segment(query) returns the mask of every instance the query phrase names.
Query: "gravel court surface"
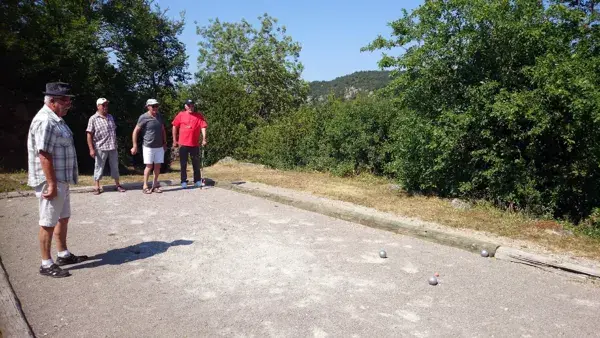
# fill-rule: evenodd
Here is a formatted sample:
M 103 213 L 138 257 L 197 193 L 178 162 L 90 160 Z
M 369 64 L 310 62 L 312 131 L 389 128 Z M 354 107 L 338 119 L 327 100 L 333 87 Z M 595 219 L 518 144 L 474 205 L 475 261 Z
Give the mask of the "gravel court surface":
M 582 279 L 564 276 L 522 265 L 486 258 L 464 251 L 335 219 L 243 194 L 217 188 L 184 190 L 170 187 L 161 194 L 144 195 L 138 189 L 124 193 L 106 192 L 98 196 L 90 194 L 72 194 L 72 216 L 69 233 L 69 248 L 75 253 L 93 256 L 90 261 L 71 267 L 72 276 L 65 279 L 53 279 L 38 275 L 39 253 L 37 238 L 37 200 L 31 197 L 0 200 L 0 255 L 28 320 L 37 336 L 77 337 L 90 336 L 130 337 L 147 336 L 315 336 L 403 336 L 410 337 L 469 336 L 536 337 L 565 336 L 595 336 L 599 331 L 600 287 Z M 438 286 L 430 286 L 427 281 L 436 271 L 440 274 Z M 384 247 L 389 258 L 381 259 L 377 253 Z

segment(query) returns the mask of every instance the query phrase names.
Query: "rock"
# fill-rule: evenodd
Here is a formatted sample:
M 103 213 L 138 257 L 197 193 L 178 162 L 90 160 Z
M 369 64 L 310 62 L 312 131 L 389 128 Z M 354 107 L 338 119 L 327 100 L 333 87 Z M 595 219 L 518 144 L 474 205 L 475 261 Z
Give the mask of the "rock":
M 238 161 L 233 158 L 229 156 L 226 157 L 218 161 L 218 164 L 226 164 L 237 163 Z
M 561 232 L 554 230 L 550 229 L 547 229 L 543 231 L 548 234 L 561 236 L 562 234 Z
M 558 236 L 566 236 L 564 237 L 574 236 L 573 231 L 564 229 L 555 229 L 557 230 L 551 229 L 548 229 L 544 230 L 545 233 Z
M 467 202 L 454 198 L 451 203 L 452 207 L 453 207 L 460 210 L 467 210 L 471 209 L 471 205 Z
M 389 187 L 390 190 L 394 191 L 398 191 L 402 190 L 402 187 L 400 185 L 396 184 L 390 184 Z
M 563 236 L 573 236 L 574 234 L 572 230 L 565 229 L 564 228 L 561 232 Z
M 347 100 L 357 97 L 355 96 L 362 90 L 358 88 L 356 88 L 353 86 L 350 87 L 346 87 L 345 90 L 344 98 Z

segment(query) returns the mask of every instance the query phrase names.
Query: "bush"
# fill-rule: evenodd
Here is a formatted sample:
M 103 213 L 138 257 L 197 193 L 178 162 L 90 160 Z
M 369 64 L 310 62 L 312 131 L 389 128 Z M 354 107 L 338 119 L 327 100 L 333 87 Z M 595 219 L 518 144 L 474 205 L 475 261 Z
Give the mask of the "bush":
M 363 97 L 354 101 L 344 102 L 331 98 L 323 104 L 303 107 L 292 113 L 259 128 L 252 133 L 252 145 L 249 152 L 253 160 L 278 168 L 287 168 L 304 167 L 315 170 L 328 171 L 341 176 L 358 174 L 364 172 L 382 174 L 388 157 L 385 145 L 388 139 L 390 121 L 395 111 L 390 102 L 373 98 Z
M 251 95 L 247 93 L 239 80 L 226 74 L 215 74 L 203 79 L 200 84 L 193 86 L 190 90 L 191 97 L 197 101 L 197 106 L 204 114 L 208 122 L 207 135 L 208 142 L 205 161 L 205 165 L 210 165 L 227 156 L 231 156 L 235 158 L 246 158 L 250 134 L 262 121 L 255 116 L 256 102 Z

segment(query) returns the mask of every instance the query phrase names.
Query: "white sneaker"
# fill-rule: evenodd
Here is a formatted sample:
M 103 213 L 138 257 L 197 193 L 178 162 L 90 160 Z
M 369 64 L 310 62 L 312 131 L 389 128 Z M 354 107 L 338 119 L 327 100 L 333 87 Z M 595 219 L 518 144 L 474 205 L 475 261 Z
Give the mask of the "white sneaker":
M 201 187 L 205 185 L 200 181 L 196 182 L 195 183 L 195 187 Z
M 186 189 L 187 187 L 187 182 L 183 182 L 181 185 L 183 189 Z

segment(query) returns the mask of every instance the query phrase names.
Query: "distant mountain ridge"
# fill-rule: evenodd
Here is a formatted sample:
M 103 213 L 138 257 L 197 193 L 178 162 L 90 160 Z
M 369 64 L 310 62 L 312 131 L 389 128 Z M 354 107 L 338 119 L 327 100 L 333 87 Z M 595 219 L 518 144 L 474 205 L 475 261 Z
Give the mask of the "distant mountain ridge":
M 322 101 L 331 91 L 337 97 L 348 99 L 355 97 L 360 92 L 371 93 L 386 86 L 390 81 L 390 71 L 358 71 L 351 74 L 339 77 L 329 81 L 314 81 L 309 83 L 309 100 Z

